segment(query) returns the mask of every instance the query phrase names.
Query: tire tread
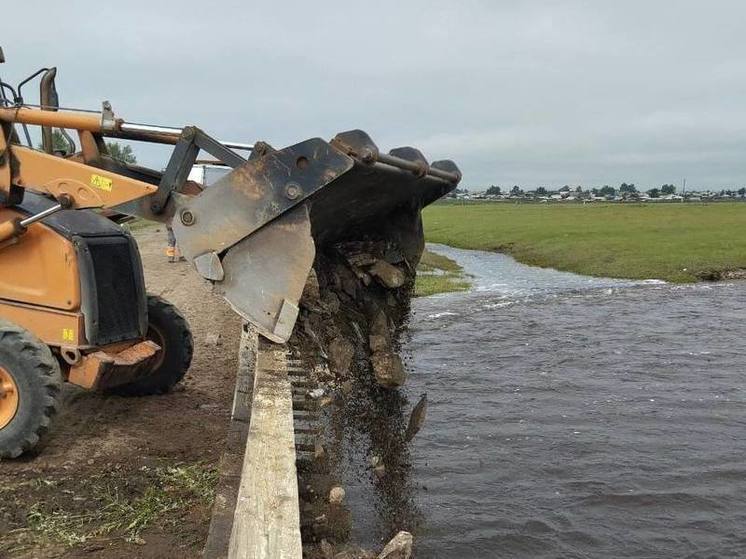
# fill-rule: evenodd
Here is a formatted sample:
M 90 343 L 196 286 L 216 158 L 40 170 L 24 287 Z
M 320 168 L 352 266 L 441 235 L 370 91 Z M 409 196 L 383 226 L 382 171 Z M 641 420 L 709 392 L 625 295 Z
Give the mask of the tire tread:
M 32 449 L 48 430 L 53 417 L 59 410 L 63 383 L 59 363 L 46 344 L 35 338 L 32 333 L 21 327 L 4 320 L 0 319 L 0 351 L 17 354 L 39 374 L 44 390 L 44 401 L 42 405 L 43 412 L 33 424 L 14 444 L 5 448 L 0 448 L 0 458 L 15 458 Z

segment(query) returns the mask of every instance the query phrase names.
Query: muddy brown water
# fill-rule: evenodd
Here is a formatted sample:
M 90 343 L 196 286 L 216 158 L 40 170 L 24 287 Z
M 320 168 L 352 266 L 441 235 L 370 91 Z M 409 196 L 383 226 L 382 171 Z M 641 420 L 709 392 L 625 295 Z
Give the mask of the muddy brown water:
M 746 334 L 746 281 L 682 286 L 589 278 L 523 266 L 503 255 L 434 247 L 462 264 L 476 278 L 474 291 L 414 300 L 413 316 L 402 348 L 411 372 L 405 392 L 413 403 L 425 391 L 429 400 L 427 423 L 408 448 L 400 449 L 402 465 L 388 485 L 350 474 L 350 501 L 356 518 L 355 536 L 372 547 L 398 527 L 414 531 L 417 558 L 554 557 L 742 557 L 746 555 L 746 405 L 743 338 Z

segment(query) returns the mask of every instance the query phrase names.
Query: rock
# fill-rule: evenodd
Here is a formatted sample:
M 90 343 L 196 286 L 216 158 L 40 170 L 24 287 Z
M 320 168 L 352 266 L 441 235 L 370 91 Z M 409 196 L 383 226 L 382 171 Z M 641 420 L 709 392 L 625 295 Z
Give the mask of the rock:
M 389 340 L 391 335 L 391 330 L 388 318 L 385 312 L 381 310 L 378 310 L 371 321 L 369 326 L 371 335 L 381 336 Z
M 407 280 L 405 273 L 397 267 L 383 260 L 379 260 L 369 269 L 369 273 L 373 276 L 383 285 L 388 288 L 395 289 L 403 286 Z
M 344 489 L 339 486 L 335 486 L 331 488 L 329 495 L 329 500 L 330 504 L 335 505 L 340 505 L 343 503 L 346 494 Z
M 351 270 L 357 279 L 361 282 L 367 287 L 371 283 L 372 279 L 370 275 L 356 266 L 351 266 Z
M 365 338 L 360 328 L 360 327 L 356 321 L 351 321 L 352 326 L 357 338 L 361 344 L 364 342 Z
M 342 281 L 342 286 L 343 290 L 348 296 L 354 300 L 357 296 L 357 292 L 359 283 L 356 278 L 352 277 L 345 277 Z
M 407 262 L 401 249 L 391 244 L 389 244 L 386 248 L 383 256 L 386 261 L 391 264 L 397 264 L 403 262 Z
M 406 382 L 406 375 L 403 364 L 399 356 L 391 352 L 379 352 L 372 355 L 371 360 L 375 377 L 379 385 L 385 388 L 391 389 L 400 387 Z
M 312 390 L 307 393 L 307 396 L 311 399 L 317 400 L 324 396 L 325 392 L 326 391 L 322 388 L 319 388 Z
M 208 333 L 205 338 L 205 344 L 211 346 L 217 346 L 221 345 L 221 337 L 219 333 Z
M 340 303 L 339 299 L 335 293 L 328 291 L 322 296 L 322 306 L 327 312 L 331 314 L 335 314 L 339 311 L 340 307 Z
M 309 273 L 303 292 L 301 299 L 305 299 L 312 302 L 318 302 L 321 298 L 320 288 L 317 274 L 313 268 L 312 268 Z
M 349 264 L 355 267 L 363 267 L 372 265 L 376 262 L 376 258 L 372 255 L 368 253 L 360 252 L 362 253 L 348 253 L 345 257 Z
M 337 337 L 329 344 L 328 351 L 331 367 L 335 373 L 347 373 L 351 366 L 354 355 L 354 346 L 346 339 L 342 337 Z
M 319 547 L 324 559 L 334 559 L 334 550 L 332 546 L 326 539 L 322 539 L 320 543 Z
M 387 351 L 390 349 L 390 343 L 388 337 L 380 335 L 371 334 L 369 337 L 369 346 L 372 353 Z
M 381 457 L 375 454 L 370 460 L 370 464 L 372 468 L 374 473 L 379 479 L 384 477 L 386 473 L 386 468 Z
M 427 395 L 423 394 L 420 399 L 411 412 L 407 429 L 404 437 L 407 442 L 411 441 L 420 430 L 425 421 L 427 409 Z
M 404 531 L 400 531 L 384 548 L 382 552 L 379 554 L 377 559 L 410 559 L 412 554 L 413 537 L 411 533 Z
M 322 514 L 312 519 L 311 528 L 314 533 L 320 535 L 326 534 L 329 522 L 326 514 Z
M 348 396 L 352 393 L 354 386 L 352 382 L 353 381 L 347 380 L 340 385 L 340 389 L 343 395 Z
M 324 458 L 326 454 L 324 447 L 321 442 L 317 439 L 314 444 L 314 459 L 316 460 L 320 460 Z
M 336 283 L 341 287 L 342 291 L 352 298 L 356 297 L 359 285 L 359 281 L 352 270 L 343 265 L 337 265 L 334 271 L 334 274 L 336 278 Z

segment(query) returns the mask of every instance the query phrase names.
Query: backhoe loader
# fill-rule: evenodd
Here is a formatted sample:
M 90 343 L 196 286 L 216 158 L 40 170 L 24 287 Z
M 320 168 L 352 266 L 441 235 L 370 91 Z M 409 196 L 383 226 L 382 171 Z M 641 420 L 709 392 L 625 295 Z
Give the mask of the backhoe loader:
M 261 141 L 252 145 L 218 141 L 193 125 L 179 128 L 132 123 L 116 116 L 107 101 L 98 112 L 60 108 L 55 84 L 56 68 L 43 68 L 16 86 L 0 81 L 0 458 L 16 457 L 38 445 L 59 405 L 62 382 L 131 396 L 164 393 L 178 383 L 190 366 L 193 344 L 187 321 L 164 299 L 146 294 L 140 257 L 133 237 L 106 214 L 133 216 L 166 224 L 173 228 L 181 253 L 229 304 L 267 339 L 281 344 L 290 337 L 298 314 L 299 301 L 318 247 L 352 240 L 391 239 L 400 246 L 409 264 L 415 265 L 424 247 L 420 209 L 456 188 L 461 174 L 452 161 L 428 162 L 417 149 L 404 147 L 383 154 L 362 130 L 341 133 L 328 142 L 316 137 L 279 150 Z M 106 138 L 170 145 L 173 149 L 163 172 L 117 161 L 107 151 Z M 232 170 L 207 189 L 186 180 L 199 154 L 204 152 Z M 40 79 L 40 102 L 34 105 L 24 102 L 23 88 L 36 78 Z M 41 132 L 41 146 L 34 148 L 30 129 Z M 67 146 L 54 145 L 54 131 L 59 130 Z

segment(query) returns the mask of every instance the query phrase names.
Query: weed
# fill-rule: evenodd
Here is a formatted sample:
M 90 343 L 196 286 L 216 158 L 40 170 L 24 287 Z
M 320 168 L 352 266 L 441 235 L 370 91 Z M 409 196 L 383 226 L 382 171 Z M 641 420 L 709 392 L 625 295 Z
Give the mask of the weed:
M 181 515 L 195 505 L 209 505 L 213 498 L 217 474 L 214 468 L 201 463 L 160 466 L 154 469 L 141 470 L 146 478 L 146 485 L 131 496 L 123 491 L 130 486 L 130 478 L 114 479 L 97 476 L 92 478 L 94 498 L 85 512 L 73 512 L 58 504 L 52 507 L 36 503 L 27 514 L 27 527 L 13 531 L 11 541 L 4 541 L 0 547 L 0 551 L 24 549 L 48 542 L 62 544 L 70 547 L 82 544 L 94 539 L 106 537 L 121 537 L 127 542 L 142 543 L 141 533 L 149 527 L 156 525 L 176 525 Z M 75 500 L 75 492 L 70 496 Z

